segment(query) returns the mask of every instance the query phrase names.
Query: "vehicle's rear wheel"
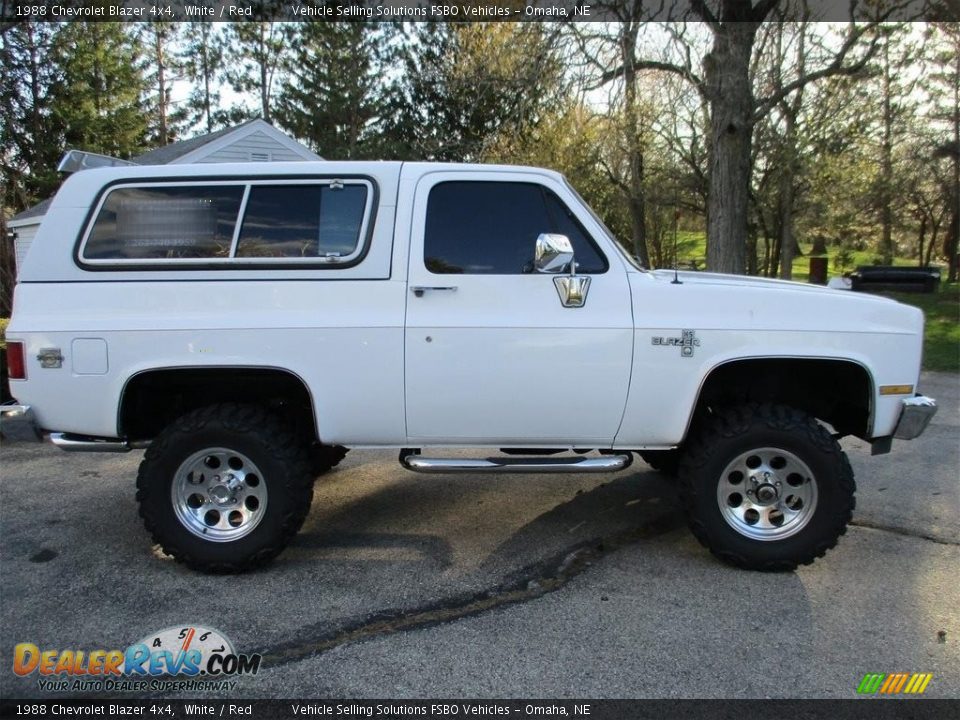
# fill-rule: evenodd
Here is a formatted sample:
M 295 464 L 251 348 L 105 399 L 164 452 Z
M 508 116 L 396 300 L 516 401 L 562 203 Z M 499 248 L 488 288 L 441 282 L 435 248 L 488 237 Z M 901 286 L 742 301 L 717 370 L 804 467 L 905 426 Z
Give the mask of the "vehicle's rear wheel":
M 348 453 L 348 449 L 341 446 L 332 446 L 315 444 L 309 448 L 310 467 L 312 475 L 316 477 L 328 472 L 339 464 Z
M 169 555 L 195 569 L 216 572 L 232 572 L 252 569 L 268 562 L 282 551 L 303 524 L 312 501 L 312 480 L 307 452 L 296 436 L 282 422 L 258 406 L 227 403 L 199 409 L 176 420 L 151 443 L 140 466 L 137 482 L 137 498 L 144 523 L 156 543 Z
M 855 485 L 851 466 L 836 440 L 815 419 L 798 410 L 784 406 L 750 404 L 726 410 L 707 419 L 687 445 L 679 469 L 680 488 L 691 529 L 700 542 L 721 559 L 739 567 L 758 570 L 789 570 L 823 556 L 845 531 L 855 505 Z

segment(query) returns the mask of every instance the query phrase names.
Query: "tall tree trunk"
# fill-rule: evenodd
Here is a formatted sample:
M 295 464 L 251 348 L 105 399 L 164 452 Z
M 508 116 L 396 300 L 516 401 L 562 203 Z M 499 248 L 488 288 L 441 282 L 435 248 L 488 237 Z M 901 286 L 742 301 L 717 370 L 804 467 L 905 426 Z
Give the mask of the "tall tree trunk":
M 799 250 L 794 230 L 794 209 L 796 189 L 796 176 L 800 169 L 797 133 L 797 119 L 802 108 L 804 89 L 801 87 L 796 90 L 791 99 L 785 98 L 783 102 L 784 130 L 783 155 L 779 191 L 779 203 L 781 236 L 780 277 L 785 280 L 792 280 L 792 267 L 795 257 Z M 797 39 L 795 65 L 799 75 L 805 75 L 806 59 L 806 22 L 799 25 L 799 35 Z M 778 48 L 782 47 L 783 35 L 778 34 Z M 778 87 L 782 87 L 782 75 L 778 75 L 779 79 Z
M 779 235 L 778 244 L 780 249 L 779 270 L 780 277 L 785 280 L 792 280 L 792 266 L 794 258 L 795 241 L 793 222 L 793 212 L 794 190 L 793 174 L 790 169 L 791 161 L 787 160 L 780 176 L 779 183 L 778 203 L 779 223 Z
M 927 227 L 929 221 L 925 212 L 921 219 L 918 234 L 918 267 L 923 267 L 924 263 L 924 253 Z
M 205 47 L 201 50 L 202 54 L 202 67 L 204 87 L 203 112 L 205 117 L 207 133 L 213 132 L 212 110 L 211 103 L 211 89 L 210 87 L 211 73 L 207 48 Z
M 158 94 L 158 123 L 159 145 L 164 146 L 168 145 L 169 139 L 169 134 L 167 118 L 167 111 L 168 99 L 166 91 L 165 76 L 166 65 L 165 61 L 163 39 L 163 29 L 157 26 L 154 30 L 155 52 L 155 58 L 157 70 Z
M 43 134 L 43 121 L 41 109 L 40 57 L 36 34 L 32 23 L 26 23 L 26 28 L 29 41 L 29 65 L 31 96 L 30 101 L 30 125 L 33 143 L 38 143 Z
M 705 77 L 706 93 L 711 105 L 707 245 L 707 270 L 743 274 L 746 269 L 748 198 L 751 169 L 751 149 L 755 103 L 749 75 L 750 60 L 758 22 L 737 22 L 733 17 L 715 26 L 713 48 L 705 60 Z M 749 17 L 751 8 L 748 1 L 744 7 Z M 729 1 L 726 5 L 739 5 Z
M 950 240 L 947 244 L 948 274 L 948 282 L 956 282 L 958 275 L 958 244 L 960 244 L 960 52 L 956 52 L 954 59 L 953 80 L 954 108 L 952 121 L 953 127 L 953 207 L 951 215 L 951 223 L 948 233 Z
M 883 48 L 883 133 L 881 163 L 881 220 L 882 230 L 880 252 L 884 264 L 892 266 L 894 254 L 892 234 L 893 219 L 892 200 L 893 167 L 892 154 L 892 131 L 893 119 L 891 99 L 892 94 L 889 52 L 889 40 L 885 40 Z
M 754 276 L 758 274 L 757 261 L 757 237 L 755 232 L 750 232 L 748 227 L 748 234 L 746 260 L 747 264 L 747 274 Z
M 261 78 L 261 84 L 260 89 L 261 93 L 261 110 L 263 119 L 267 122 L 271 122 L 268 90 L 267 81 L 267 69 L 265 64 L 261 64 L 260 68 Z
M 641 131 L 637 105 L 637 72 L 633 61 L 639 26 L 637 22 L 625 22 L 621 33 L 620 40 L 624 71 L 623 75 L 625 108 L 624 108 L 628 153 L 628 162 L 629 208 L 631 219 L 633 248 L 636 256 L 644 267 L 650 267 L 646 227 L 646 208 L 644 182 L 645 165 L 644 160 L 644 150 L 640 135 Z
M 942 221 L 942 215 L 939 220 L 935 219 L 933 220 L 931 237 L 927 246 L 925 258 L 922 258 L 922 266 L 927 267 L 931 265 L 933 253 L 935 249 L 939 232 L 940 224 Z
M 773 246 L 769 261 L 769 272 L 768 277 L 777 278 L 779 273 L 782 250 L 782 240 L 783 234 L 780 226 L 781 220 L 781 214 L 778 209 L 774 222 L 774 229 Z
M 264 22 L 259 22 L 260 42 L 260 53 L 259 60 L 260 82 L 261 110 L 262 117 L 267 123 L 272 122 L 270 111 L 269 80 L 270 81 L 268 69 L 269 47 L 269 39 L 265 33 L 272 32 L 272 28 L 268 30 L 270 23 Z

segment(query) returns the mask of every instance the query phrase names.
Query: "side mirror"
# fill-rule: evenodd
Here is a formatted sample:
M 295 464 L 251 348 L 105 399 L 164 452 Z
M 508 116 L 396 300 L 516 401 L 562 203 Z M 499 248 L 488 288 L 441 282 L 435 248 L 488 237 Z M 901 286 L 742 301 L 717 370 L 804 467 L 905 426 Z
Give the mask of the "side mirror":
M 543 233 L 537 237 L 535 246 L 534 269 L 539 273 L 556 274 L 562 272 L 571 265 L 574 259 L 574 254 L 572 244 L 566 235 Z
M 557 275 L 553 280 L 562 305 L 568 308 L 584 307 L 591 279 L 587 276 L 577 276 L 572 244 L 566 235 L 545 233 L 538 236 L 535 248 L 534 269 L 540 273 Z M 566 270 L 566 274 L 560 275 Z

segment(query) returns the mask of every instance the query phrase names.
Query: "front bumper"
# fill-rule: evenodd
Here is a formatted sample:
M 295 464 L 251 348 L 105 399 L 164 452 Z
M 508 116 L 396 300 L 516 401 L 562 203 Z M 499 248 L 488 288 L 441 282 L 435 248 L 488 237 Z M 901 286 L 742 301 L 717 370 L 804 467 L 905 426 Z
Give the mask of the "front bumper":
M 903 440 L 912 440 L 922 434 L 937 411 L 937 405 L 934 399 L 921 395 L 903 400 L 901 414 L 894 432 L 894 437 Z

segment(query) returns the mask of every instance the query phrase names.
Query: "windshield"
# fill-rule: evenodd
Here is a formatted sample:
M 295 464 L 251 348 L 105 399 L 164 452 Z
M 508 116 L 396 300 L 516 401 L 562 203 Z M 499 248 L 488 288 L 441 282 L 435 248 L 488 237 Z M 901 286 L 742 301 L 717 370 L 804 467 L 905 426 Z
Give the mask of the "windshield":
M 629 248 L 629 247 L 620 241 L 578 192 L 565 177 L 564 182 L 580 203 L 582 207 L 586 209 L 621 255 L 631 266 L 639 270 L 643 271 L 647 270 Z

